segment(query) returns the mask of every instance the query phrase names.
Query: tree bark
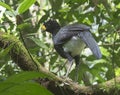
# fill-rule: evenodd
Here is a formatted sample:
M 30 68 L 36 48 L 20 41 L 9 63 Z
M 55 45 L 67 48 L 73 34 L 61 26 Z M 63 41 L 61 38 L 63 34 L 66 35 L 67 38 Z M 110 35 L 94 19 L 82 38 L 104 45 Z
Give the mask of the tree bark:
M 9 53 L 12 59 L 22 70 L 29 71 L 38 71 L 38 72 L 46 74 L 49 77 L 47 77 L 43 79 L 37 79 L 36 81 L 43 85 L 44 86 L 53 93 L 55 94 L 53 95 L 119 95 L 120 91 L 119 87 L 120 83 L 120 77 L 116 77 L 116 78 L 100 84 L 89 86 L 81 86 L 78 84 L 69 79 L 67 79 L 61 78 L 57 76 L 50 72 L 40 65 L 40 64 L 36 59 L 29 55 L 28 51 L 27 50 L 24 46 L 20 41 L 19 39 L 12 35 L 7 34 L 0 31 L 0 47 L 4 49 L 12 45 L 12 47 Z M 62 84 L 63 84 L 63 86 L 59 86 Z

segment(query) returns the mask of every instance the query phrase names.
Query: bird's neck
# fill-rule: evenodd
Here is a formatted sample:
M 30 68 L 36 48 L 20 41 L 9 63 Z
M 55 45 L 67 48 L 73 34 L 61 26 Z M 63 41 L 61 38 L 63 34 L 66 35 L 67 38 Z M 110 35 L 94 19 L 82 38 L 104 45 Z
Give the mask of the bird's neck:
M 57 34 L 60 29 L 60 26 L 58 27 L 52 31 L 52 35 L 53 37 Z

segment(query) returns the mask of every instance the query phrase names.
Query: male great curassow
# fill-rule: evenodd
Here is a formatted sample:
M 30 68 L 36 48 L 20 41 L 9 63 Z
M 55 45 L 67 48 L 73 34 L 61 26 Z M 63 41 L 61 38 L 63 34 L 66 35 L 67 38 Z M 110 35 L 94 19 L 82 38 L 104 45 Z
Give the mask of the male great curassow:
M 68 60 L 70 64 L 68 71 L 67 69 L 66 77 L 69 73 L 69 71 L 72 65 L 73 61 L 74 58 L 76 65 L 76 67 L 77 71 L 80 63 L 80 55 L 82 51 L 86 46 L 90 48 L 94 56 L 98 59 L 100 59 L 102 57 L 99 47 L 90 32 L 90 28 L 88 26 L 81 24 L 73 24 L 62 27 L 61 28 L 57 21 L 53 20 L 48 20 L 50 21 L 45 22 L 42 27 L 42 30 L 46 31 L 52 34 L 52 37 L 54 45 L 55 50 L 56 50 L 61 57 L 68 59 Z

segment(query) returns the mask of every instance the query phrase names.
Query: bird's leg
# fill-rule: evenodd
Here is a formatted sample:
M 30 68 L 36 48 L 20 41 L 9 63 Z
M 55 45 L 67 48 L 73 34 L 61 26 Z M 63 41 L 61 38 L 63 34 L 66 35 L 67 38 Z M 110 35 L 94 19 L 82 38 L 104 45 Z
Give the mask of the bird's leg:
M 75 81 L 77 82 L 79 77 L 79 73 L 80 61 L 80 56 L 78 55 L 74 57 L 76 65 L 75 70 L 76 75 L 75 76 Z
M 75 82 L 77 82 L 79 77 L 79 69 L 80 63 L 76 65 L 75 70 L 76 75 L 75 76 Z
M 69 66 L 66 73 L 65 77 L 67 77 L 70 72 L 71 68 L 73 64 L 73 60 L 69 61 Z
M 67 52 L 65 53 L 68 60 L 69 67 L 68 67 L 65 77 L 67 77 L 70 72 L 71 68 L 73 64 L 73 57 L 72 57 L 70 52 Z

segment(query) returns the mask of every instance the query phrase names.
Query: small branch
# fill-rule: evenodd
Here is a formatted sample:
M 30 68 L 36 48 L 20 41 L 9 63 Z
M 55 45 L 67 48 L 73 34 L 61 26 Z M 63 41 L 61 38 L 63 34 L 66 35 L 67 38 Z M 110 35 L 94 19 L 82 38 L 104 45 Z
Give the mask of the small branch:
M 111 46 L 115 45 L 116 46 L 120 46 L 120 43 L 114 43 L 116 44 L 110 43 L 104 43 L 101 45 L 99 46 Z

